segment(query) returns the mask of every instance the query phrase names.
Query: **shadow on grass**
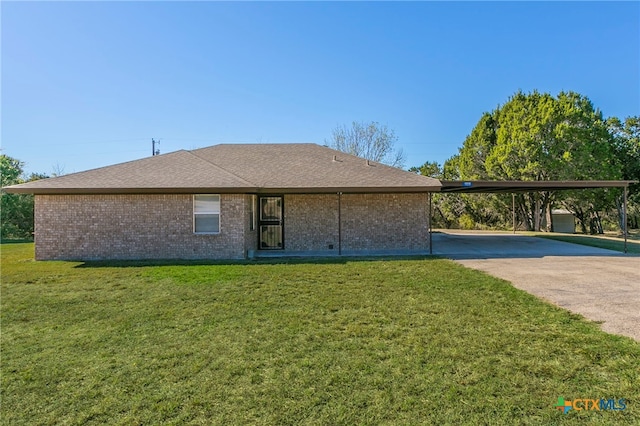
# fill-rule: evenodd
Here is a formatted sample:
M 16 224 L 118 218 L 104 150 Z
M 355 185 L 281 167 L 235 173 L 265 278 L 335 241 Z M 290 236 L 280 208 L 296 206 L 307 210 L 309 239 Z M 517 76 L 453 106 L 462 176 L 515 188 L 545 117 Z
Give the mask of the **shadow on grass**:
M 199 260 L 177 259 L 153 260 L 124 260 L 84 261 L 74 268 L 117 268 L 140 267 L 167 266 L 194 266 L 217 265 L 276 265 L 289 264 L 293 265 L 308 264 L 344 264 L 356 262 L 377 262 L 411 260 L 436 260 L 444 258 L 440 256 L 431 256 L 417 255 L 415 256 L 371 256 L 311 257 L 288 257 L 270 258 L 227 260 Z

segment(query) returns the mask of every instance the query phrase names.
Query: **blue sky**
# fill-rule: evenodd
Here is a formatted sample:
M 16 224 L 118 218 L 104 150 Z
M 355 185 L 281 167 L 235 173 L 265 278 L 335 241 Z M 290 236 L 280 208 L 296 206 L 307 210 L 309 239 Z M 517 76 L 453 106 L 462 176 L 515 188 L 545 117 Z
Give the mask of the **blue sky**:
M 377 121 L 395 130 L 408 167 L 431 161 L 441 162 L 455 154 L 484 111 L 492 110 L 520 89 L 526 92 L 536 89 L 554 94 L 569 89 L 588 96 L 606 116 L 640 115 L 640 3 L 636 2 L 383 2 L 286 2 L 264 3 L 195 2 L 2 2 L 1 122 L 2 152 L 25 162 L 27 171 L 50 173 L 57 168 L 69 173 L 150 156 L 151 138 L 160 139 L 161 153 L 225 143 L 312 142 L 323 144 L 336 126 L 357 121 Z

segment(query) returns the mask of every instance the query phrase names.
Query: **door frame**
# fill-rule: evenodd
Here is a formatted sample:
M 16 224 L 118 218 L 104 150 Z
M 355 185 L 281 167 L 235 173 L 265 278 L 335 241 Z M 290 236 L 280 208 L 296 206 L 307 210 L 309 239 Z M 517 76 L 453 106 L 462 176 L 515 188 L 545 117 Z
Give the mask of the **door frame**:
M 285 246 L 284 214 L 284 195 L 280 194 L 259 194 L 257 198 L 257 238 L 258 250 L 284 250 Z M 280 220 L 263 220 L 262 215 L 262 198 L 280 198 Z M 270 247 L 268 248 L 262 247 L 262 226 L 280 226 L 281 246 L 279 247 Z

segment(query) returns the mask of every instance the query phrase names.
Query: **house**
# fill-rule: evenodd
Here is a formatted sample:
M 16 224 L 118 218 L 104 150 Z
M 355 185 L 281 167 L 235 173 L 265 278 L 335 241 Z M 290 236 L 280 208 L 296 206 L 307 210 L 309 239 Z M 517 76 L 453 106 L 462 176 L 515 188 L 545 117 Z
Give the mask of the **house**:
M 37 260 L 148 259 L 237 259 L 270 254 L 307 255 L 394 254 L 427 254 L 429 250 L 429 193 L 440 190 L 441 184 L 438 180 L 418 175 L 314 144 L 223 144 L 189 151 L 183 150 L 82 172 L 27 183 L 5 188 L 8 192 L 35 194 L 35 247 Z

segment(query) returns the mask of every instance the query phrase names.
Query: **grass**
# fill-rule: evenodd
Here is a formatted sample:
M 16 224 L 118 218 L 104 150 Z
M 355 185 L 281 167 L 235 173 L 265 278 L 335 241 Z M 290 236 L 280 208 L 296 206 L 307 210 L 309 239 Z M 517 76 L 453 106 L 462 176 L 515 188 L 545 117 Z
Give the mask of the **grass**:
M 272 263 L 184 264 L 33 262 L 33 244 L 2 245 L 1 334 L 2 425 L 90 424 L 329 424 L 445 424 L 640 424 L 640 344 L 628 338 L 605 334 L 596 324 L 542 302 L 502 281 L 442 259 L 368 260 Z M 558 398 L 626 398 L 626 411 L 571 411 L 565 415 L 554 408 Z
M 624 250 L 624 241 L 619 238 L 614 239 L 609 237 L 590 236 L 584 235 L 562 234 L 536 233 L 537 238 L 538 237 L 583 245 L 623 252 Z M 627 242 L 627 253 L 640 254 L 640 241 L 629 239 Z

